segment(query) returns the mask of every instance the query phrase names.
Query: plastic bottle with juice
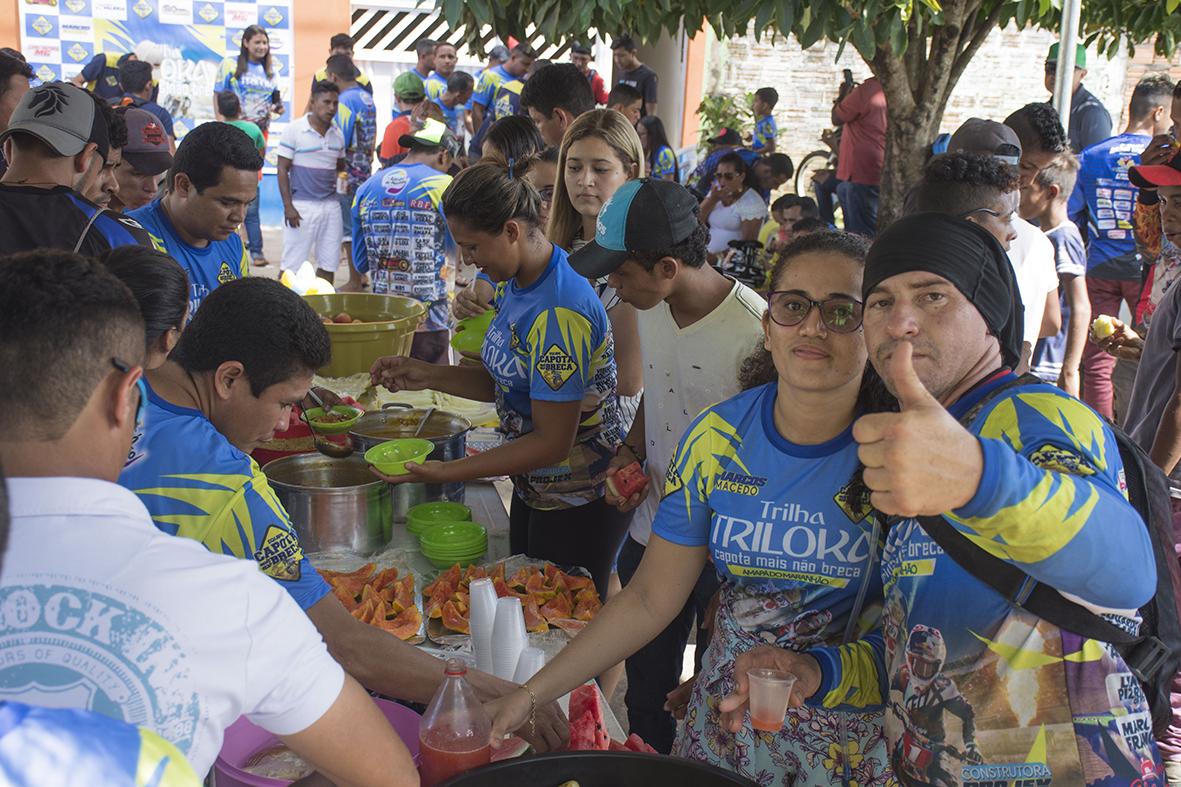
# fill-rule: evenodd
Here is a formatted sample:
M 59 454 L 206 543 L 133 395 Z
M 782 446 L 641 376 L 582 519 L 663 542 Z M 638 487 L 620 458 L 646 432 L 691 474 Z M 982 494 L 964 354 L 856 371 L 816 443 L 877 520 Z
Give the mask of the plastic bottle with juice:
M 423 787 L 433 787 L 457 775 L 490 763 L 491 757 L 491 722 L 466 679 L 467 668 L 461 660 L 453 658 L 446 662 L 444 679 L 430 703 L 420 724 L 420 774 Z

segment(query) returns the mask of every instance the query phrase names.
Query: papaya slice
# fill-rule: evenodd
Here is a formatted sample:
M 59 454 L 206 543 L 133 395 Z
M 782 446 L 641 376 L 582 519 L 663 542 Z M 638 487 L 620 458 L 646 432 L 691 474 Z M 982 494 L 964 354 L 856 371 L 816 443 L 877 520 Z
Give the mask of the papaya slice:
M 382 571 L 369 581 L 369 584 L 373 585 L 375 589 L 380 590 L 391 584 L 398 579 L 398 571 L 396 567 L 391 567 Z
M 542 575 L 536 574 L 529 577 L 526 583 L 525 590 L 530 597 L 538 599 L 540 604 L 546 603 L 553 599 L 557 593 L 555 589 L 547 583 L 546 578 Z
M 470 630 L 467 618 L 461 615 L 452 601 L 447 601 L 443 606 L 441 615 L 444 626 L 449 630 L 464 634 L 470 634 Z
M 494 582 L 498 579 L 505 582 L 505 568 L 504 563 L 497 563 L 493 569 L 489 576 Z
M 523 609 L 524 619 L 527 631 L 533 633 L 538 633 L 548 631 L 549 625 L 546 620 L 541 614 L 537 603 L 530 598 L 523 605 Z
M 358 604 L 355 596 L 337 586 L 333 586 L 333 593 L 340 601 L 345 608 L 350 612 L 357 608 Z
M 410 640 L 419 634 L 423 618 L 416 607 L 411 606 L 392 618 L 378 621 L 376 625 L 402 640 Z
M 340 572 L 328 570 L 320 570 L 319 572 L 324 579 L 330 582 L 335 579 L 348 580 L 362 580 L 361 584 L 367 582 L 374 572 L 376 568 L 375 563 L 368 563 L 351 572 Z
M 583 621 L 591 621 L 601 608 L 601 603 L 596 596 L 592 599 L 583 600 L 578 602 L 573 611 L 572 618 Z
M 562 595 L 558 595 L 540 609 L 541 614 L 549 621 L 556 619 L 571 618 L 573 611 L 573 607 L 568 596 Z
M 565 574 L 565 584 L 571 591 L 576 593 L 587 588 L 594 589 L 594 584 L 592 579 L 575 575 Z
M 521 567 L 506 583 L 511 587 L 519 589 L 525 589 L 531 571 L 530 567 Z
M 587 621 L 582 621 L 571 618 L 562 618 L 558 619 L 548 619 L 549 624 L 562 630 L 572 636 L 576 635 L 588 625 Z
M 366 580 L 363 578 L 347 577 L 339 577 L 328 580 L 332 586 L 355 598 L 359 597 L 366 586 Z
M 391 589 L 395 594 L 391 604 L 399 613 L 403 610 L 408 609 L 415 606 L 414 601 L 412 576 L 402 580 L 398 580 Z

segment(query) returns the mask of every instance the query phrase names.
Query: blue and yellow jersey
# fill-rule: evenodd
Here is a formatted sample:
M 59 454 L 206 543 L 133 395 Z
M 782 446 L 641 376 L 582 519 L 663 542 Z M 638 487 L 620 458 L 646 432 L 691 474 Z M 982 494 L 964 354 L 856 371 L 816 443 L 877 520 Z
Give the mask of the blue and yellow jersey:
M 226 58 L 222 63 L 215 85 L 215 92 L 230 91 L 238 96 L 241 106 L 241 118 L 255 122 L 265 134 L 269 128 L 272 104 L 280 98 L 277 79 L 267 75 L 263 63 L 248 62 L 246 69 L 240 77 L 236 76 L 237 58 Z
M 148 729 L 85 710 L 45 708 L 0 700 L 0 781 L 9 787 L 36 787 L 82 783 L 96 787 L 199 787 L 200 781 L 188 762 L 175 746 Z
M 350 191 L 355 191 L 372 175 L 372 165 L 377 138 L 376 107 L 371 94 L 360 87 L 354 87 L 340 93 L 338 109 L 334 122 L 344 135 L 346 146 L 345 157 Z
M 447 90 L 447 79 L 436 72 L 432 72 L 430 76 L 424 81 L 424 85 L 428 99 L 438 99 Z
M 255 460 L 234 447 L 200 411 L 171 404 L 150 390 L 143 428 L 134 436 L 130 455 L 118 483 L 136 494 L 145 505 L 158 529 L 166 533 L 196 540 L 214 553 L 257 561 L 260 570 L 279 583 L 305 611 L 326 595 L 330 589 L 304 555 L 290 519 Z
M 859 479 L 857 449 L 851 426 L 833 439 L 819 445 L 799 445 L 786 440 L 773 424 L 777 385 L 772 383 L 740 393 L 701 412 L 688 428 L 667 471 L 665 493 L 652 524 L 654 535 L 684 546 L 707 546 L 722 580 L 739 591 L 726 595 L 734 621 L 746 631 L 775 641 L 786 631 L 789 639 L 778 644 L 798 649 L 821 643 L 839 642 L 861 583 L 868 581 L 867 606 L 880 609 L 881 583 L 877 571 L 868 574 L 872 527 L 867 494 Z
M 176 260 L 187 272 L 191 293 L 188 319 L 191 320 L 207 296 L 220 285 L 241 278 L 245 278 L 249 273 L 250 255 L 237 233 L 232 233 L 223 241 L 210 241 L 205 248 L 192 247 L 178 236 L 158 199 L 147 205 L 126 214 L 145 228 L 150 235 L 153 245 L 163 250 Z
M 482 347 L 482 359 L 495 383 L 498 415 L 508 439 L 515 439 L 532 431 L 532 401 L 582 402 L 580 422 L 572 453 L 558 466 L 538 469 L 513 479 L 516 493 L 534 509 L 549 510 L 576 507 L 604 496 L 606 469 L 621 439 L 621 422 L 616 392 L 616 368 L 613 339 L 606 312 L 590 283 L 571 268 L 565 251 L 555 246 L 546 270 L 536 282 L 522 289 L 513 281 L 498 289 L 493 303 L 497 310 Z
M 494 95 L 492 110 L 493 121 L 520 114 L 520 99 L 524 84 L 523 80 L 514 78 L 503 82 L 497 89 Z
M 448 301 L 453 293 L 458 252 L 442 212 L 442 196 L 453 178 L 424 164 L 397 164 L 380 171 L 363 184 L 355 197 L 352 209 L 352 244 L 353 264 L 357 271 L 370 273 L 374 293 L 412 297 L 427 305 L 428 311 L 421 330 L 446 330 L 451 324 Z
M 372 96 L 373 88 L 370 78 L 362 70 L 355 80 L 360 87 Z M 315 73 L 312 80 L 312 87 L 319 81 L 326 81 L 329 79 L 327 69 L 323 68 Z
M 776 121 L 772 115 L 767 115 L 756 120 L 751 149 L 757 152 L 761 152 L 770 144 L 775 142 L 778 134 L 778 129 Z
M 651 159 L 651 170 L 648 175 L 653 179 L 676 180 L 677 170 L 677 162 L 675 152 L 668 146 L 662 146 Z
M 826 706 L 886 704 L 886 732 L 892 746 L 895 771 L 904 783 L 931 782 L 947 751 L 958 760 L 957 783 L 1031 783 L 1061 785 L 1160 785 L 1160 766 L 1147 703 L 1134 676 L 1111 646 L 1066 632 L 1014 606 L 946 556 L 915 519 L 893 524 L 881 559 L 885 596 L 882 636 L 844 648 L 814 650 L 825 676 L 813 701 Z M 1030 385 L 1008 390 L 989 403 L 970 426 L 983 450 L 984 467 L 977 494 L 962 508 L 943 516 L 980 547 L 1133 632 L 1139 624 L 1137 608 L 1155 593 L 1155 564 L 1146 528 L 1127 499 L 1116 440 L 1104 421 L 1089 408 L 1051 385 Z M 958 418 L 1011 375 L 999 375 L 948 408 Z
M 81 75 L 86 81 L 86 88 L 100 98 L 109 103 L 121 97 L 124 94 L 119 82 L 119 71 L 118 60 L 123 57 L 123 53 L 114 53 L 98 52 L 93 57 L 81 71 Z
M 487 108 L 492 104 L 496 91 L 504 82 L 513 80 L 517 78 L 505 70 L 502 64 L 485 70 L 479 75 L 471 100 L 473 105 L 478 105 Z

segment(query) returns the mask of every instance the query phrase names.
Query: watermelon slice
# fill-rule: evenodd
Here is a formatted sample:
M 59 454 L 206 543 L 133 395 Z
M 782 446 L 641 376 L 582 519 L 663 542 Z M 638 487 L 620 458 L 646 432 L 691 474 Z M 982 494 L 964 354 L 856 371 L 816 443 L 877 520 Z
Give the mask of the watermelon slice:
M 518 757 L 531 753 L 532 749 L 531 745 L 526 741 L 518 736 L 513 735 L 506 738 L 500 743 L 499 747 L 492 747 L 491 761 L 493 763 Z
M 626 500 L 646 487 L 648 483 L 648 478 L 639 462 L 635 462 L 622 468 L 607 476 L 606 483 L 609 490 L 613 496 Z
M 594 684 L 580 686 L 571 692 L 568 712 L 570 737 L 568 749 L 574 751 L 608 750 L 610 743 L 599 702 L 599 692 Z
M 631 733 L 623 745 L 626 750 L 633 751 L 639 753 L 659 754 L 658 752 L 635 733 Z

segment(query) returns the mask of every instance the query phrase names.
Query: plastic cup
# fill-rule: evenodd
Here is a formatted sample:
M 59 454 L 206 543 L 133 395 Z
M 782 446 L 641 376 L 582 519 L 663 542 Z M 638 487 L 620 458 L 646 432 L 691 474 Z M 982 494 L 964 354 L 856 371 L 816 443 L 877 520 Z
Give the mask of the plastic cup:
M 492 659 L 492 636 L 495 620 L 497 600 L 496 592 L 491 579 L 475 579 L 469 585 L 470 599 L 470 611 L 469 622 L 473 654 L 478 669 L 491 674 L 494 670 Z
M 545 653 L 539 647 L 529 646 L 523 649 L 519 657 L 515 673 L 512 681 L 522 685 L 531 678 L 544 667 L 546 660 Z
M 782 728 L 796 677 L 784 671 L 761 668 L 747 671 L 749 686 L 748 699 L 753 729 L 758 731 L 777 732 Z
M 512 680 L 521 652 L 528 644 L 521 602 L 517 597 L 498 598 L 491 643 L 493 674 L 505 680 Z

